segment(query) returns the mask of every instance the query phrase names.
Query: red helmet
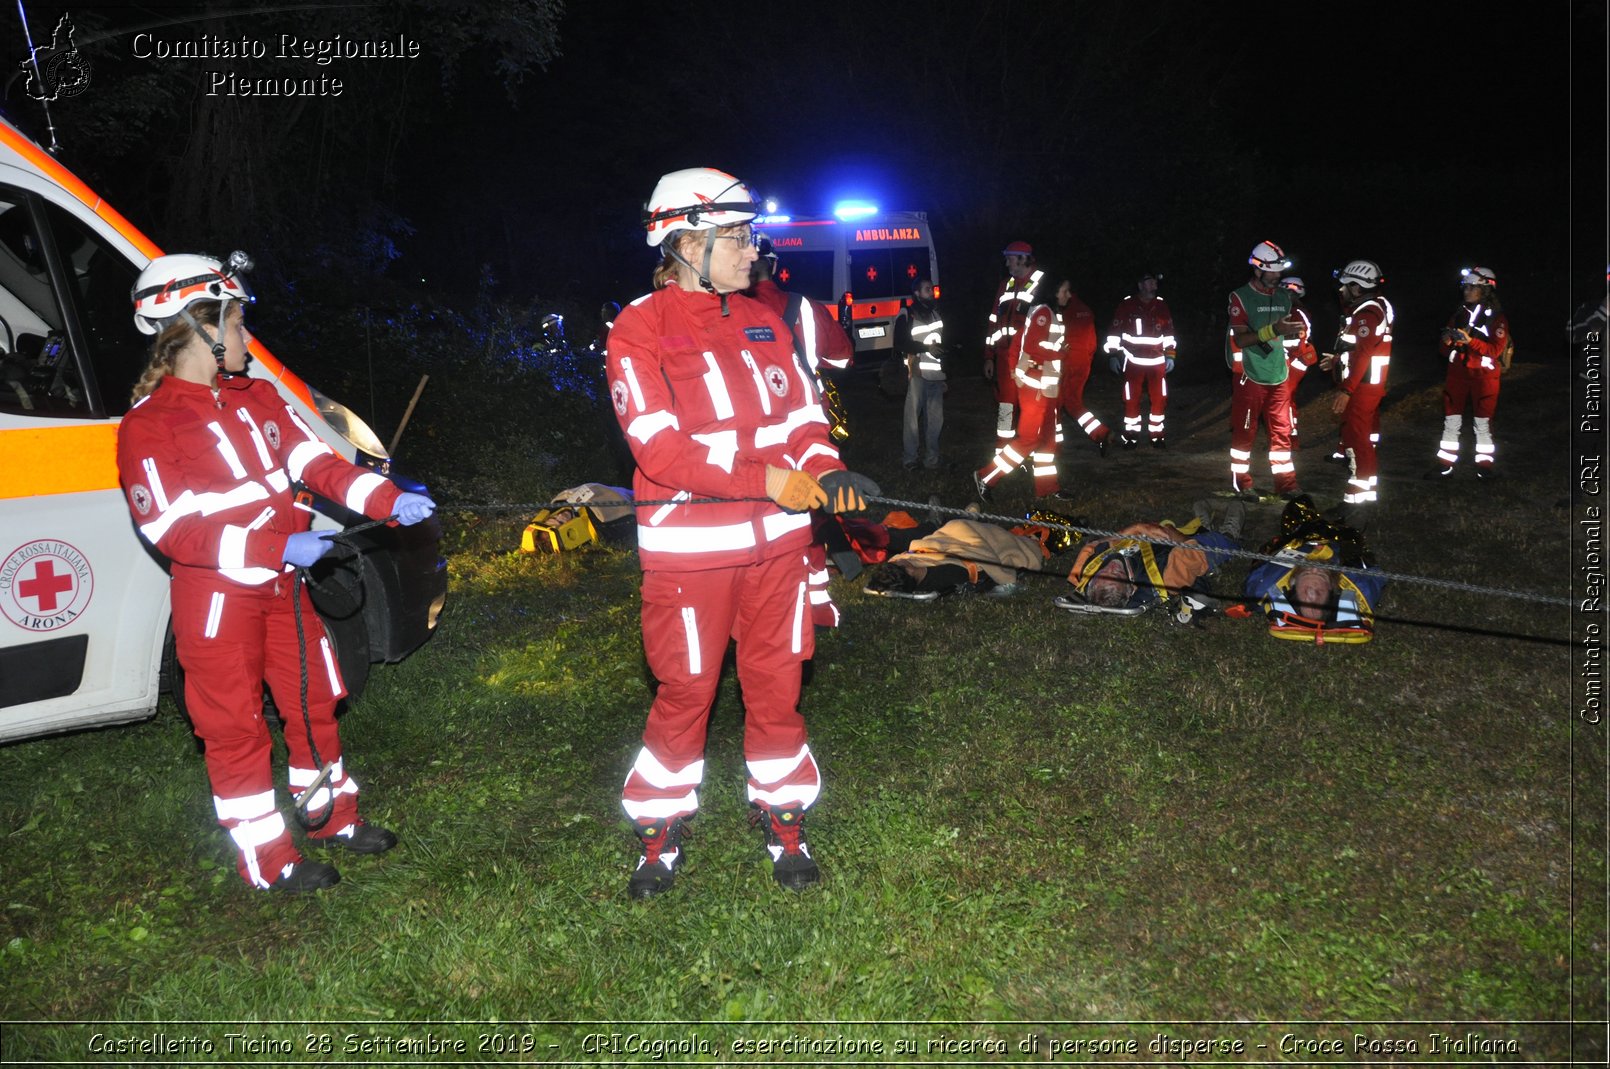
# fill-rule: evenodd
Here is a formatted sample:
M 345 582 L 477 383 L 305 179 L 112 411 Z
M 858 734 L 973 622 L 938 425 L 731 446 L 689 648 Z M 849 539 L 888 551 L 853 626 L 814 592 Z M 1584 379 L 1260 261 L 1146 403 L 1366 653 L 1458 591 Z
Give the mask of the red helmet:
M 1006 246 L 1002 251 L 1002 255 L 1007 256 L 1017 255 L 1025 257 L 1027 259 L 1032 259 L 1034 254 L 1032 246 L 1026 242 L 1020 241 L 1013 241 Z

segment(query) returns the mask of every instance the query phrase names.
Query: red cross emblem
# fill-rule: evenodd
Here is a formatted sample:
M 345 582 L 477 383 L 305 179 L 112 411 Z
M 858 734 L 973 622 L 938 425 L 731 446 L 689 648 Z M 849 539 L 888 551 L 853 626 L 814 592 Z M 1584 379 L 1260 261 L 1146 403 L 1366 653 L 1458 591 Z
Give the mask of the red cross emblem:
M 906 272 L 909 278 L 914 280 L 917 276 L 918 272 L 917 266 L 913 263 L 908 265 Z
M 786 284 L 790 281 L 791 277 L 789 270 L 784 268 L 780 271 L 779 276 L 780 281 Z
M 23 598 L 37 599 L 37 607 L 41 614 L 56 611 L 58 604 L 58 595 L 71 591 L 75 584 L 70 573 L 56 573 L 53 559 L 45 558 L 35 562 L 33 566 L 33 578 L 17 583 L 18 594 Z
M 866 271 L 866 276 L 869 281 L 875 281 L 878 275 L 877 270 L 875 266 L 869 266 Z
M 66 626 L 83 614 L 93 594 L 93 576 L 88 559 L 75 547 L 55 539 L 41 539 L 18 547 L 0 561 L 0 613 L 14 624 L 29 631 L 50 631 Z

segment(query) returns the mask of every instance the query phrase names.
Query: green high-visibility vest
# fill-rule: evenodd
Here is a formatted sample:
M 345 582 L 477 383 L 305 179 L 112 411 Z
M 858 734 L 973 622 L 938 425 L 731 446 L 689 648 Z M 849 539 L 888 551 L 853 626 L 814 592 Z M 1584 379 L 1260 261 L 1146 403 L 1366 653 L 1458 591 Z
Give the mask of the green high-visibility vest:
M 1245 374 L 1253 382 L 1264 385 L 1277 385 L 1285 381 L 1289 372 L 1285 348 L 1277 335 L 1271 342 L 1254 342 L 1243 347 L 1241 352 Z M 1233 292 L 1239 299 L 1248 316 L 1248 325 L 1255 331 L 1289 316 L 1292 308 L 1292 293 L 1278 286 L 1273 293 L 1262 293 L 1249 282 Z

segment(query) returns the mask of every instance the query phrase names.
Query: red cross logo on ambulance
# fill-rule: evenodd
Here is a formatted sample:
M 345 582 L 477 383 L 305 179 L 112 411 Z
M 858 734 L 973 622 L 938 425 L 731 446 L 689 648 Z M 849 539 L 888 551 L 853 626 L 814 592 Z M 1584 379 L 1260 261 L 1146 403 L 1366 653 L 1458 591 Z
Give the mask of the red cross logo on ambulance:
M 780 398 L 785 397 L 787 390 L 787 378 L 783 370 L 775 365 L 769 365 L 765 368 L 764 375 L 767 386 L 774 395 Z
M 72 545 L 53 539 L 32 541 L 17 548 L 0 561 L 0 611 L 15 625 L 29 631 L 51 631 L 67 626 L 83 614 L 92 596 L 93 576 L 88 559 Z

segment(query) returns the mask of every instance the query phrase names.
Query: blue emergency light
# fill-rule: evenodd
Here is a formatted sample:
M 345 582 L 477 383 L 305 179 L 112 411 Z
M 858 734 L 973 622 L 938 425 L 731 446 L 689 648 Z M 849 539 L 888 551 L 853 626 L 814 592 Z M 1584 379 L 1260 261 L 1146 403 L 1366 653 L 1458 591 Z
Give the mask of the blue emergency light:
M 843 222 L 878 214 L 877 206 L 866 201 L 851 200 L 841 202 L 833 209 L 833 214 Z

